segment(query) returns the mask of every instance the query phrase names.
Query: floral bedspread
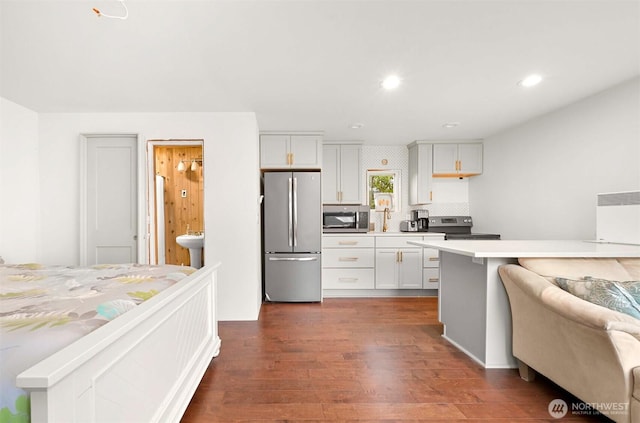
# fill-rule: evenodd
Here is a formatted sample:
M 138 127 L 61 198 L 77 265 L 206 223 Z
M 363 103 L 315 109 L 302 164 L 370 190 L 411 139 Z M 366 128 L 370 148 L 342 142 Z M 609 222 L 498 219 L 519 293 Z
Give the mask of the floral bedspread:
M 160 292 L 197 270 L 190 267 L 168 265 L 162 266 L 134 265 L 100 265 L 89 267 L 42 266 L 37 264 L 11 265 L 0 264 L 0 423 L 20 421 L 29 421 L 29 401 L 27 393 L 15 386 L 16 376 L 28 368 Z

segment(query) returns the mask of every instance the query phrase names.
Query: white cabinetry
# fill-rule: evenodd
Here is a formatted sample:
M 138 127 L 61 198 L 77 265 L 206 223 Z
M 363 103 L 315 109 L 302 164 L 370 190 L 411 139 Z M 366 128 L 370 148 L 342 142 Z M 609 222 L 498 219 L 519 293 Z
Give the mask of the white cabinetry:
M 440 263 L 439 258 L 439 252 L 437 249 L 427 248 L 423 248 L 423 282 L 422 289 L 439 289 L 439 267 Z M 438 239 L 432 237 L 427 239 L 425 236 L 424 241 Z M 444 240 L 444 236 L 440 239 Z
M 322 199 L 323 203 L 336 204 L 336 203 L 355 204 L 361 204 L 361 145 L 357 144 L 325 144 L 323 147 L 322 160 Z
M 376 235 L 371 233 L 358 235 L 342 234 L 323 234 L 322 263 L 322 286 L 325 297 L 363 297 L 417 295 L 433 295 L 433 290 L 439 290 L 439 250 L 409 244 L 408 241 L 443 240 L 444 234 L 417 235 L 399 234 L 385 235 Z
M 458 144 L 450 143 L 433 144 L 433 176 L 444 177 L 457 177 L 477 175 L 482 173 L 483 155 L 483 147 L 482 143 L 462 143 Z
M 367 236 L 324 236 L 322 254 L 322 289 L 374 289 L 374 238 Z
M 317 169 L 321 168 L 322 147 L 322 135 L 317 133 L 292 134 L 278 133 L 264 133 L 260 135 L 260 165 L 262 169 Z
M 432 199 L 432 165 L 433 159 L 432 144 L 418 141 L 412 143 L 408 145 L 409 160 L 409 164 L 408 168 L 409 178 L 408 184 L 409 188 L 409 205 L 418 205 L 431 203 Z
M 423 261 L 422 258 L 422 248 L 414 245 L 408 244 L 408 241 L 421 241 L 423 238 L 418 236 L 414 237 L 403 236 L 399 237 L 389 236 L 377 236 L 375 252 L 376 256 L 375 271 L 375 285 L 376 289 L 422 289 L 423 285 L 422 274 Z

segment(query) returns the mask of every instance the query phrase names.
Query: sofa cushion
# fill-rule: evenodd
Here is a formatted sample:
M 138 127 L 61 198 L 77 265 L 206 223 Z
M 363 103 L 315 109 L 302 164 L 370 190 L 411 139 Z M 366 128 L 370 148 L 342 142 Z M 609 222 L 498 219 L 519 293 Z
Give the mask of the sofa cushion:
M 630 275 L 632 280 L 640 280 L 640 258 L 617 258 L 618 261 L 625 269 Z
M 531 271 L 547 278 L 553 282 L 555 277 L 559 277 L 571 279 L 579 279 L 585 276 L 589 276 L 611 280 L 625 280 L 640 279 L 632 277 L 622 264 L 618 262 L 615 258 L 519 258 L 518 261 L 521 266 Z
M 621 282 L 594 278 L 586 278 L 581 280 L 577 280 L 558 277 L 555 279 L 557 284 L 564 290 L 582 299 L 601 306 L 620 312 L 627 314 L 637 319 L 640 319 L 640 304 Z M 629 286 L 636 282 L 629 282 Z

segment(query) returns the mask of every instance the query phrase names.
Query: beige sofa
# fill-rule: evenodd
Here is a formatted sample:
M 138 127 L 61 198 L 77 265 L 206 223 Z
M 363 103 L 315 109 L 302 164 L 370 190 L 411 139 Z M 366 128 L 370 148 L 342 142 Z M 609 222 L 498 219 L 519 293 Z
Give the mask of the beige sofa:
M 508 294 L 512 313 L 513 329 L 513 353 L 520 363 L 520 375 L 526 380 L 531 380 L 537 371 L 616 422 L 640 422 L 640 320 L 629 315 L 600 306 L 584 300 L 565 291 L 555 284 L 555 277 L 574 279 L 590 277 L 621 281 L 640 280 L 640 259 L 581 259 L 561 258 L 547 259 L 519 259 L 519 265 L 512 264 L 501 266 L 499 272 Z M 570 414 L 573 405 L 568 403 Z

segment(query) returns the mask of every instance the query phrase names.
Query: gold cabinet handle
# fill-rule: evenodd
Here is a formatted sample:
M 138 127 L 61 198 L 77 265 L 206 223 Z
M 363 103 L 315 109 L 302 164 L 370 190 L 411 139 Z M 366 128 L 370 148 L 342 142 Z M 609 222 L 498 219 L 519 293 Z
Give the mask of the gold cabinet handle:
M 339 245 L 357 245 L 358 243 L 358 241 L 339 241 Z
M 290 165 L 291 164 L 292 166 L 294 163 L 294 153 L 290 153 L 291 161 Z
M 337 279 L 341 282 L 357 282 L 359 278 L 351 277 L 340 277 Z
M 356 262 L 358 259 L 358 257 L 339 257 L 339 261 L 346 262 Z
M 439 257 L 429 257 L 429 261 L 439 261 Z
M 429 278 L 428 281 L 431 282 L 438 282 L 439 280 L 439 278 L 438 278 L 432 277 L 434 278 Z

